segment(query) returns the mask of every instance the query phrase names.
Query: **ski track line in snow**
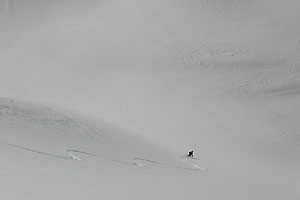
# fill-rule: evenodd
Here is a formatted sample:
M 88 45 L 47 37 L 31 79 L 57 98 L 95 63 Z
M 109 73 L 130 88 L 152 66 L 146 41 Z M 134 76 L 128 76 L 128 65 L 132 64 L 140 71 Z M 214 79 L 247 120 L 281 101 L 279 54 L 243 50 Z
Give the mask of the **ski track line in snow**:
M 200 160 L 196 158 L 190 158 L 184 155 L 185 156 L 178 156 L 177 158 L 184 163 L 190 166 L 194 167 L 193 171 L 194 170 L 208 171 L 207 170 L 207 169 L 203 167 L 196 164 L 194 164 L 185 160 L 185 159 L 189 159 Z
M 75 150 L 69 149 L 65 151 L 70 155 L 68 156 L 64 156 L 56 155 L 49 153 L 47 153 L 32 149 L 24 147 L 9 143 L 5 142 L 1 142 L 2 144 L 27 151 L 28 151 L 42 155 L 53 157 L 61 159 L 73 159 L 78 161 L 82 160 L 81 159 L 73 155 L 72 152 L 77 153 L 84 154 L 102 159 L 107 160 L 118 163 L 129 165 L 137 165 L 141 166 L 142 165 L 138 163 L 134 163 L 118 160 L 111 158 L 109 158 L 101 156 L 97 156 L 91 153 L 86 152 L 78 150 Z
M 38 154 L 57 158 L 62 159 L 72 159 L 78 161 L 82 160 L 78 157 L 73 155 L 72 153 L 76 153 L 88 155 L 97 158 L 106 160 L 117 163 L 134 166 L 138 166 L 140 167 L 145 166 L 147 162 L 148 163 L 163 166 L 180 169 L 185 170 L 193 171 L 197 171 L 202 170 L 200 171 L 204 171 L 208 170 L 204 168 L 194 164 L 184 161 L 184 157 L 178 157 L 179 160 L 190 166 L 194 167 L 195 168 L 190 168 L 175 166 L 163 163 L 159 163 L 159 162 L 143 158 L 136 158 L 138 157 L 133 158 L 134 162 L 129 162 L 106 157 L 97 155 L 83 151 L 78 150 L 68 149 L 65 151 L 70 155 L 68 156 L 62 156 L 49 153 L 47 153 L 32 149 L 24 147 L 9 143 L 5 142 L 1 142 L 2 144 L 16 148 L 23 150 L 32 152 Z
M 133 158 L 133 160 L 140 161 L 144 162 L 142 161 L 155 164 L 161 164 L 158 162 L 147 159 L 141 158 Z
M 141 158 L 133 158 L 133 160 L 144 162 L 152 164 L 164 166 L 174 168 L 180 169 L 182 170 L 197 171 L 202 170 L 200 171 L 204 171 L 208 170 L 204 168 L 196 165 L 193 166 L 189 163 L 185 162 L 185 164 L 189 165 L 195 168 L 189 168 L 185 167 L 175 166 L 164 163 L 160 163 L 152 160 Z M 143 166 L 146 164 L 142 163 L 137 163 L 138 166 Z M 198 160 L 197 158 L 196 160 Z
M 23 147 L 9 143 L 3 142 L 1 142 L 2 144 L 10 146 L 16 148 L 28 151 L 39 154 L 48 156 L 62 159 L 70 159 L 79 160 L 81 159 L 77 157 L 72 154 L 72 152 L 83 154 L 89 155 L 90 156 L 94 156 L 95 158 L 95 155 L 87 152 L 76 150 L 69 149 L 65 151 L 70 155 L 68 156 L 64 156 L 56 155 L 35 150 L 33 149 Z

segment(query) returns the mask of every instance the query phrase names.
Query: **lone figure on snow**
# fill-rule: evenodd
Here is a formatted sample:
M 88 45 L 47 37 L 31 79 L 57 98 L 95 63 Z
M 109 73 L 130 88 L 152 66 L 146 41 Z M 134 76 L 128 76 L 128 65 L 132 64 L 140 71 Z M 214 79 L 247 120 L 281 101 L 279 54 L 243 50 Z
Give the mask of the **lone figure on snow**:
M 190 151 L 187 156 L 188 157 L 193 157 L 194 153 L 194 151 Z

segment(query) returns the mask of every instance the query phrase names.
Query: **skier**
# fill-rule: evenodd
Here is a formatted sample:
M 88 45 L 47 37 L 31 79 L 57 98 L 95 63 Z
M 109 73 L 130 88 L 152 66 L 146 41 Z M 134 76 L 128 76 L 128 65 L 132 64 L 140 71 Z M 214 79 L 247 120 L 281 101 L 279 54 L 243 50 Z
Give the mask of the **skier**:
M 187 156 L 188 157 L 193 157 L 194 153 L 194 151 L 189 151 L 189 152 Z

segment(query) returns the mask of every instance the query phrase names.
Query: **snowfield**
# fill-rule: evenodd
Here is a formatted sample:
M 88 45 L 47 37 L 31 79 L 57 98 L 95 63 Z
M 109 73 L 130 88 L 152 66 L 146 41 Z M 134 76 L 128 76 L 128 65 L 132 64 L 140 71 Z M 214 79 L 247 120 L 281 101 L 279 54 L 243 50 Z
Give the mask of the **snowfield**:
M 149 199 L 262 200 L 299 200 L 300 194 L 300 4 L 298 0 L 128 0 L 103 0 L 64 0 L 58 1 L 42 0 L 2 0 L 0 4 L 0 171 L 0 194 L 3 199 L 109 199 L 132 200 Z M 196 151 L 193 159 L 184 155 L 191 150 Z

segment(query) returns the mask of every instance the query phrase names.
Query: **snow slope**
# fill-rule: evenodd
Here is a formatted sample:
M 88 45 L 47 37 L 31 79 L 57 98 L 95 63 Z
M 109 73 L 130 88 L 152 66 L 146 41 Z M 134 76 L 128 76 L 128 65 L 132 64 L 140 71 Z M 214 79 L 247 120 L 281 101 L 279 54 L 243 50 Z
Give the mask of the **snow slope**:
M 168 183 L 169 177 L 174 180 L 174 174 L 182 175 L 200 172 L 200 168 L 189 162 L 182 163 L 166 151 L 148 143 L 136 136 L 111 125 L 103 123 L 97 123 L 85 117 L 72 114 L 66 111 L 62 112 L 51 108 L 5 98 L 1 98 L 0 103 L 1 111 L 0 115 L 1 127 L 1 151 L 2 155 L 1 168 L 1 194 L 8 199 L 51 199 L 55 198 L 62 199 L 66 198 L 79 199 L 83 198 L 94 199 L 101 197 L 108 199 L 141 198 L 150 199 L 156 196 L 142 197 L 150 192 L 149 187 L 158 190 L 162 189 L 171 191 L 173 187 L 165 187 L 164 184 Z M 167 192 L 158 194 L 157 198 L 166 198 Z M 160 181 L 154 188 L 153 181 Z M 178 182 L 178 187 L 184 183 Z
M 298 0 L 182 0 L 148 1 L 144 0 L 82 1 L 16 0 L 0 9 L 0 97 L 0 143 L 2 161 L 0 168 L 2 194 L 9 199 L 100 199 L 273 199 L 299 199 L 300 109 L 299 97 L 300 71 L 300 4 Z M 199 160 L 177 159 L 192 148 Z M 207 169 L 206 171 L 200 170 L 196 166 Z

